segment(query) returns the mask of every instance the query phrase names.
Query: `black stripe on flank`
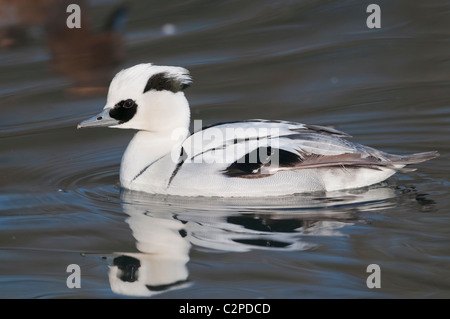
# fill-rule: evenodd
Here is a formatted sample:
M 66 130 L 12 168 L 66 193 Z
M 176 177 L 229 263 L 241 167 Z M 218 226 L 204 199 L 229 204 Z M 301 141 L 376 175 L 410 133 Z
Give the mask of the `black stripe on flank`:
M 272 154 L 272 149 L 269 145 L 269 147 L 260 147 L 247 154 L 230 165 L 224 170 L 224 174 L 230 177 L 241 177 L 249 175 L 254 175 L 260 173 L 260 168 L 270 161 L 270 157 L 273 153 Z
M 149 79 L 144 89 L 143 93 L 152 90 L 161 91 L 166 90 L 171 92 L 176 93 L 183 90 L 187 88 L 190 84 L 184 81 L 165 72 L 161 72 L 153 75 Z
M 172 173 L 172 174 L 169 180 L 167 187 L 169 187 L 173 179 L 177 174 L 179 170 L 185 161 L 187 157 L 186 153 L 184 150 L 184 148 L 182 148 L 180 154 L 180 160 L 177 164 L 177 165 Z
M 258 178 L 270 176 L 270 174 L 261 172 L 261 169 L 266 166 L 273 164 L 279 167 L 293 167 L 302 162 L 301 156 L 282 149 L 273 149 L 270 147 L 260 147 L 249 153 L 248 153 L 243 157 L 234 162 L 223 171 L 223 174 L 229 177 L 254 178 Z
M 164 155 L 162 156 L 156 160 L 152 162 L 143 168 L 132 180 L 132 182 L 134 181 L 140 176 L 151 166 L 158 161 L 165 157 L 167 155 Z
M 118 103 L 111 109 L 109 113 L 110 117 L 119 120 L 119 124 L 121 124 L 127 122 L 132 119 L 135 114 L 136 114 L 138 105 L 131 99 L 126 99 L 128 100 L 123 100 Z
M 279 149 L 278 149 L 273 153 L 277 155 L 278 155 L 278 166 L 281 167 L 293 167 L 297 165 L 303 161 L 301 157 L 298 155 L 294 153 L 285 150 Z

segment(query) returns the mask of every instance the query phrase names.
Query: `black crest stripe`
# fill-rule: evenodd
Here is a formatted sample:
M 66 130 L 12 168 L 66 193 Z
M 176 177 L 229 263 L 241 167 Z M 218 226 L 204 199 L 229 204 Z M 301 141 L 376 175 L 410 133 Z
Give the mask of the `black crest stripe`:
M 166 72 L 163 72 L 152 75 L 149 79 L 144 89 L 143 93 L 151 90 L 160 91 L 166 90 L 171 92 L 176 93 L 183 90 L 189 86 L 189 83 L 183 80 L 176 76 L 174 76 Z

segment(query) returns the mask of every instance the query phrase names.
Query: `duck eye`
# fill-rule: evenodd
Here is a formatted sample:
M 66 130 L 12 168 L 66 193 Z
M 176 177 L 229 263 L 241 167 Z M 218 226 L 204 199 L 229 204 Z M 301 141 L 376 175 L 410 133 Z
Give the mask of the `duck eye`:
M 125 101 L 122 106 L 124 107 L 122 108 L 128 109 L 132 108 L 135 104 L 135 102 L 133 100 L 129 99 Z

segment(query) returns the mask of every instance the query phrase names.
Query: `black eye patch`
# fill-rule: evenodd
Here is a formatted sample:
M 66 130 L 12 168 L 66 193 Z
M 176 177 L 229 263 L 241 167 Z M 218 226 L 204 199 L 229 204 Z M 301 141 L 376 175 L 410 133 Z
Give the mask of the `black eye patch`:
M 130 99 L 126 99 L 128 100 L 123 100 L 116 104 L 115 107 L 110 110 L 109 115 L 113 118 L 119 120 L 119 124 L 125 123 L 126 122 L 133 118 L 133 117 L 136 113 L 137 109 L 137 105 L 134 100 Z

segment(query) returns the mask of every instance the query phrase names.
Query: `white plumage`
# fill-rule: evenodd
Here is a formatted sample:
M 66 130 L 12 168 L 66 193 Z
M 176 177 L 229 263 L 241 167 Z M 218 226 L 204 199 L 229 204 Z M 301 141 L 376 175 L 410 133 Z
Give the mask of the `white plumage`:
M 262 120 L 252 120 L 219 124 L 201 130 L 191 135 L 188 130 L 190 119 L 189 105 L 183 91 L 191 84 L 189 72 L 182 67 L 158 66 L 150 64 L 140 64 L 118 73 L 111 82 L 106 106 L 100 114 L 79 124 L 78 128 L 83 127 L 106 126 L 116 128 L 126 128 L 138 130 L 126 150 L 122 159 L 120 173 L 121 184 L 124 188 L 151 193 L 168 194 L 187 196 L 273 196 L 318 191 L 330 191 L 368 186 L 383 181 L 408 164 L 417 163 L 439 156 L 437 152 L 430 152 L 401 156 L 389 154 L 346 140 L 350 136 L 332 128 L 284 121 Z

